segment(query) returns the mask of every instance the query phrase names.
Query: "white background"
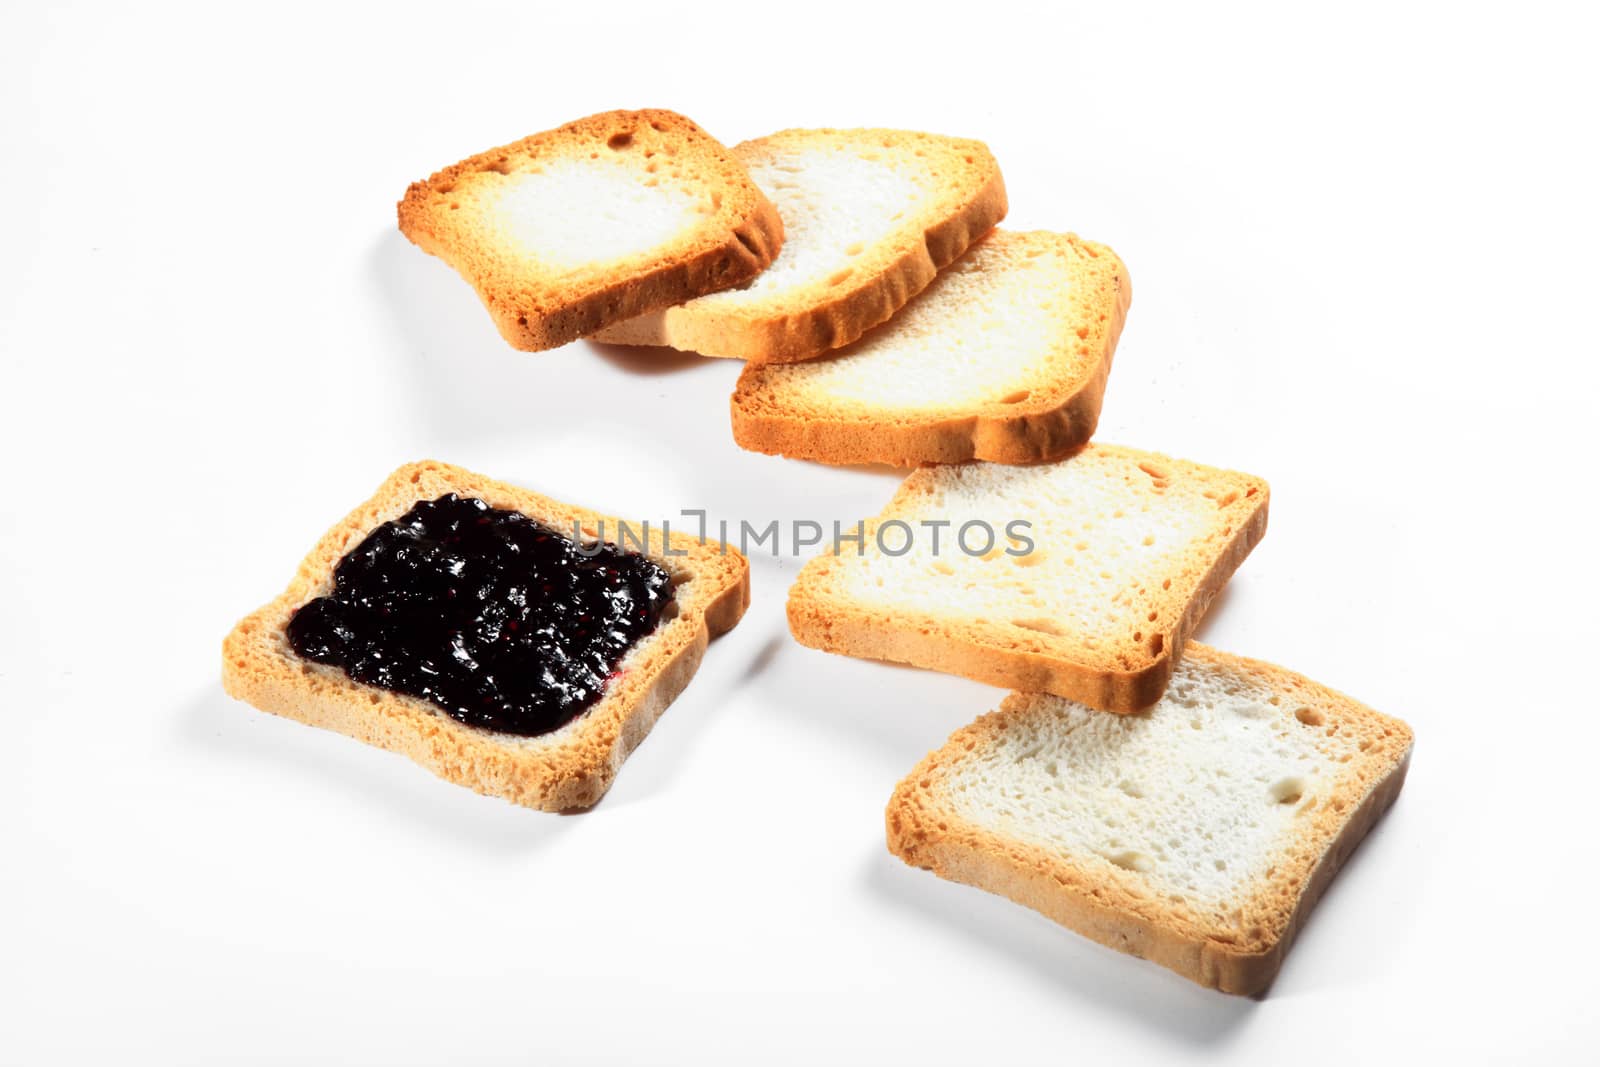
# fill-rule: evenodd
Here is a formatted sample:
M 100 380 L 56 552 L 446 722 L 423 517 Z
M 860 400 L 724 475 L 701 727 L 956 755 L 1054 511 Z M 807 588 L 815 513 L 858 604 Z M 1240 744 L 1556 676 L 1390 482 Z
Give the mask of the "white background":
M 1572 10 L 1337 6 L 1327 15 L 1097 5 L 1039 13 L 987 4 L 704 11 L 684 5 L 428 3 L 377 8 L 10 5 L 0 35 L 0 338 L 7 487 L 0 497 L 0 911 L 0 1059 L 19 1062 L 691 1062 L 1363 1062 L 1544 1053 L 1558 1062 L 1592 1054 L 1597 720 L 1593 686 L 1597 242 L 1593 30 Z M 464 283 L 397 234 L 392 207 L 409 182 L 465 155 L 600 109 L 647 106 L 680 109 L 729 144 L 789 126 L 890 125 L 984 138 L 1005 168 L 1014 227 L 1071 229 L 1114 246 L 1130 266 L 1136 297 L 1108 390 L 1099 437 L 1261 474 L 1273 484 L 1271 529 L 1204 624 L 1207 642 L 1288 665 L 1413 723 L 1419 740 L 1406 793 L 1332 887 L 1265 1000 L 1231 999 L 1093 945 L 1012 904 L 905 867 L 884 851 L 882 806 L 914 761 L 1003 695 L 977 683 L 812 653 L 787 638 L 781 606 L 796 560 L 756 560 L 753 605 L 589 815 L 541 815 L 440 782 L 400 758 L 230 702 L 219 689 L 219 641 L 237 618 L 279 592 L 312 542 L 402 461 L 434 456 L 615 513 L 855 520 L 880 508 L 897 477 L 748 455 L 732 445 L 725 411 L 737 364 L 575 345 L 538 356 L 508 350 Z

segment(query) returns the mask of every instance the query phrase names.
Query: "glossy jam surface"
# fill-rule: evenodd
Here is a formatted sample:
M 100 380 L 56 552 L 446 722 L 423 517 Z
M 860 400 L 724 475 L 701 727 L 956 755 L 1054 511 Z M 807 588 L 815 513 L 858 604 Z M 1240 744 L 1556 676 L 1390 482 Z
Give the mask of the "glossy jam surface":
M 548 733 L 578 717 L 598 699 L 629 648 L 655 628 L 673 597 L 669 574 L 652 560 L 609 544 L 580 546 L 568 537 L 523 515 L 452 495 L 420 503 L 404 516 L 379 526 L 337 564 L 332 594 L 308 602 L 290 620 L 286 634 L 296 654 L 316 662 L 340 667 L 355 681 L 429 700 L 464 724 L 528 737 Z

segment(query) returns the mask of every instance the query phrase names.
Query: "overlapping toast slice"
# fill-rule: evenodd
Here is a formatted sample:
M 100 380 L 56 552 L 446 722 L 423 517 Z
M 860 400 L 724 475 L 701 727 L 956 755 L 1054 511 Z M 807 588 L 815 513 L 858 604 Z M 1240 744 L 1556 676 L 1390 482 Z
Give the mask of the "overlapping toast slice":
M 554 811 L 590 807 L 606 792 L 621 765 L 696 672 L 709 640 L 735 626 L 749 602 L 748 564 L 740 553 L 675 533 L 669 545 L 658 528 L 611 518 L 441 463 L 426 461 L 402 467 L 316 544 L 283 594 L 239 623 L 223 643 L 223 681 L 226 692 L 261 709 L 350 736 L 406 756 L 449 781 L 526 806 Z M 373 532 L 412 513 L 417 505 L 452 495 L 526 518 L 591 549 L 609 537 L 654 562 L 670 580 L 671 598 L 653 627 L 628 648 L 585 711 L 553 731 L 531 736 L 470 724 L 431 699 L 356 680 L 347 670 L 303 656 L 289 640 L 290 623 L 309 602 L 330 596 L 341 561 L 367 546 Z M 458 587 L 448 579 L 480 565 L 473 559 L 449 559 L 445 576 L 420 572 L 387 591 L 408 601 L 427 594 L 453 601 L 475 595 L 473 587 Z M 507 604 L 525 605 L 568 589 L 568 573 L 548 572 L 540 589 L 524 583 L 509 590 Z M 509 642 L 518 617 L 488 603 L 472 626 L 497 626 Z M 473 633 L 475 644 L 454 640 L 443 656 L 478 670 L 482 635 Z M 400 541 L 397 550 L 374 545 L 369 553 L 408 552 L 420 559 L 439 552 L 438 544 Z M 564 626 L 596 626 L 580 609 L 561 615 Z M 561 673 L 566 653 L 534 665 Z M 364 670 L 384 678 L 385 663 L 363 662 Z M 436 672 L 441 664 L 421 663 L 423 676 Z M 387 619 L 391 609 L 382 603 L 373 609 Z M 516 542 L 508 550 L 525 553 L 529 546 Z M 599 577 L 621 580 L 608 570 Z
M 1058 459 L 1087 442 L 1094 432 L 1113 355 L 1132 296 L 1126 268 L 1110 248 L 1066 234 L 994 230 L 943 272 L 893 318 L 828 358 L 791 365 L 747 365 L 730 403 L 735 441 L 749 450 L 837 464 L 882 463 L 899 466 L 981 460 L 1013 464 Z
M 910 475 L 882 514 L 867 523 L 860 544 L 847 541 L 806 563 L 789 592 L 787 619 L 801 644 L 847 655 L 913 664 L 1010 688 L 1046 692 L 1124 714 L 1146 708 L 1159 698 L 1185 643 L 1213 598 L 1266 530 L 1268 487 L 1260 478 L 1127 448 L 1092 443 L 1065 460 L 1025 467 L 978 463 L 923 468 Z
M 896 788 L 885 815 L 889 850 L 909 864 L 1005 896 L 1109 947 L 1152 960 L 1202 985 L 1236 994 L 1259 994 L 1275 979 L 1287 948 L 1336 872 L 1401 790 L 1413 742 L 1410 727 L 1287 670 L 1190 644 L 1162 700 L 1139 715 L 1109 715 L 1058 697 L 1017 693 L 924 759 Z
M 665 345 L 706 355 L 739 358 L 755 363 L 785 363 L 810 359 L 847 344 L 892 315 L 1006 214 L 1007 200 L 999 166 L 982 142 L 922 133 L 879 129 L 785 131 L 735 146 L 733 153 L 777 207 L 784 221 L 785 244 L 772 266 L 747 286 L 704 297 L 600 331 L 595 340 L 624 344 Z
M 503 336 L 516 348 L 533 351 L 555 347 L 614 323 L 750 280 L 771 262 L 782 244 L 783 226 L 776 209 L 726 148 L 689 120 L 668 110 L 604 112 L 474 156 L 411 185 L 398 206 L 399 228 L 415 244 L 449 264 L 476 290 Z

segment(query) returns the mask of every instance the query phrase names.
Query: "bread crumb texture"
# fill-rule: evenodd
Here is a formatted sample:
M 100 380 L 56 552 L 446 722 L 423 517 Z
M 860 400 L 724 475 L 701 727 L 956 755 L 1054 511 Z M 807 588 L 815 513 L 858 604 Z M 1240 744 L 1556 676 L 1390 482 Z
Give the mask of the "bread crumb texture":
M 903 466 L 979 459 L 1016 464 L 1058 459 L 1090 440 L 1096 426 L 1112 356 L 1132 298 L 1126 267 L 1110 248 L 1067 234 L 995 230 L 939 275 L 896 316 L 831 357 L 792 365 L 747 365 L 731 403 L 735 440 L 755 451 L 844 464 L 877 462 Z
M 1026 467 L 980 463 L 922 468 L 910 475 L 885 510 L 867 525 L 863 548 L 849 544 L 807 562 L 790 591 L 788 610 L 791 630 L 803 644 L 851 655 L 915 664 L 1013 688 L 1053 693 L 1108 710 L 1131 713 L 1158 700 L 1177 656 L 1217 591 L 1266 531 L 1268 486 L 1253 476 L 1112 445 L 1091 444 L 1063 461 Z M 879 537 L 879 529 L 896 520 L 914 529 L 909 540 L 897 526 Z M 1021 538 L 1008 536 L 1017 520 L 1029 524 Z M 944 523 L 937 549 L 928 523 Z M 973 523 L 965 550 L 957 539 Z M 994 531 L 993 547 L 985 550 L 987 531 Z
M 1258 993 L 1274 978 L 1288 943 L 1330 878 L 1400 789 L 1413 741 L 1410 727 L 1291 672 L 1192 644 L 1159 703 L 1141 715 L 1110 715 L 1047 694 L 1012 694 L 998 710 L 957 733 L 899 784 L 887 810 L 889 848 L 908 863 L 1011 897 L 1113 948 L 1154 959 L 1196 981 L 1231 992 Z
M 748 564 L 738 552 L 680 534 L 672 534 L 672 557 L 658 528 L 650 528 L 645 552 L 673 576 L 674 599 L 658 627 L 629 650 L 599 701 L 576 719 L 551 734 L 524 738 L 463 725 L 429 701 L 358 683 L 338 668 L 306 661 L 293 653 L 284 631 L 300 606 L 331 591 L 334 571 L 341 559 L 379 525 L 400 517 L 418 503 L 450 493 L 480 499 L 493 507 L 518 511 L 571 537 L 575 522 L 586 538 L 616 538 L 618 520 L 432 460 L 400 467 L 368 500 L 322 537 L 281 596 L 240 622 L 223 642 L 223 684 L 227 693 L 260 709 L 335 731 L 407 756 L 446 780 L 523 805 L 551 811 L 591 807 L 607 790 L 624 760 L 692 677 L 711 638 L 733 627 L 749 604 Z
M 879 129 L 785 131 L 736 146 L 733 151 L 784 218 L 785 244 L 771 266 L 747 286 L 726 290 L 603 331 L 597 339 L 621 343 L 666 345 L 707 355 L 740 358 L 756 363 L 805 361 L 847 344 L 892 315 L 1006 214 L 1007 200 L 999 166 L 982 142 L 922 133 Z
M 667 110 L 605 112 L 474 156 L 410 186 L 398 207 L 400 229 L 420 248 L 443 259 L 474 287 L 504 337 L 516 347 L 530 351 L 555 347 L 613 323 L 752 279 L 775 258 L 784 240 L 781 218 L 739 161 L 690 120 Z

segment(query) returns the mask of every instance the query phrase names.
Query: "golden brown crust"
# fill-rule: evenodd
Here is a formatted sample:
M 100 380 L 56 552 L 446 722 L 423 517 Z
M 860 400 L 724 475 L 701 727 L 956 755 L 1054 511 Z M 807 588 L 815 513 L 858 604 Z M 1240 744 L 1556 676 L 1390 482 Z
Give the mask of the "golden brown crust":
M 1153 705 L 1166 689 L 1178 656 L 1214 598 L 1266 531 L 1269 491 L 1266 481 L 1240 472 L 1220 471 L 1153 453 L 1094 443 L 1087 448 L 1126 454 L 1162 464 L 1163 469 L 1198 472 L 1232 486 L 1217 507 L 1234 514 L 1209 534 L 1190 555 L 1204 566 L 1194 574 L 1175 573 L 1169 590 L 1151 596 L 1151 618 L 1140 624 L 1137 659 L 1122 650 L 1095 651 L 1043 634 L 1028 634 L 990 621 L 940 617 L 905 611 L 890 612 L 832 593 L 828 581 L 835 567 L 847 565 L 847 556 L 824 554 L 808 562 L 791 587 L 786 610 L 791 633 L 802 644 L 834 653 L 929 668 L 1007 688 L 1050 693 L 1115 713 L 1135 713 Z M 882 522 L 904 515 L 923 488 L 922 472 L 914 472 L 879 516 L 865 525 L 865 538 L 870 544 Z
M 570 535 L 576 520 L 587 536 L 617 538 L 618 520 L 432 460 L 400 467 L 377 491 L 318 541 L 284 594 L 240 622 L 223 643 L 223 681 L 226 692 L 261 709 L 334 731 L 401 754 L 449 781 L 529 807 L 557 811 L 591 807 L 604 794 L 624 760 L 695 673 L 709 640 L 735 626 L 749 602 L 748 563 L 737 551 L 672 533 L 673 556 L 665 556 L 667 542 L 653 525 L 648 529 L 647 552 L 675 577 L 675 613 L 634 648 L 602 697 L 583 717 L 542 738 L 513 737 L 463 725 L 426 701 L 355 682 L 338 669 L 302 660 L 290 650 L 283 629 L 296 610 L 331 587 L 332 571 L 344 554 L 377 526 L 407 512 L 416 502 L 452 492 L 481 499 L 492 506 L 519 511 Z
M 411 185 L 398 205 L 399 229 L 419 247 L 447 262 L 474 287 L 505 339 L 519 350 L 535 351 L 554 348 L 612 324 L 718 290 L 745 283 L 771 263 L 781 248 L 784 230 L 778 212 L 727 149 L 689 119 L 670 111 L 650 109 L 601 113 L 468 158 Z M 505 255 L 488 255 L 469 238 L 471 211 L 456 211 L 458 184 L 485 174 L 512 175 L 556 151 L 658 153 L 696 167 L 717 205 L 704 225 L 652 252 L 552 275 Z
M 1125 265 L 1110 248 L 1069 234 L 1061 237 L 1074 252 L 1074 292 L 1071 340 L 1087 373 L 1071 373 L 1029 389 L 1024 400 L 976 403 L 969 412 L 918 414 L 864 411 L 846 407 L 796 409 L 769 388 L 786 371 L 752 364 L 742 372 L 730 402 L 734 439 L 741 447 L 757 452 L 843 465 L 877 463 L 906 467 L 980 460 L 1013 465 L 1058 460 L 1087 443 L 1096 428 L 1113 355 L 1131 303 L 1131 285 Z
M 1108 947 L 1154 961 L 1202 985 L 1229 993 L 1252 995 L 1265 991 L 1276 977 L 1290 944 L 1340 867 L 1399 794 L 1409 763 L 1413 737 L 1409 726 L 1283 668 L 1190 643 L 1184 655 L 1258 677 L 1278 692 L 1290 690 L 1328 732 L 1347 731 L 1360 739 L 1360 752 L 1340 770 L 1340 789 L 1317 808 L 1302 814 L 1302 829 L 1251 898 L 1238 901 L 1239 924 L 1229 929 L 1201 918 L 1185 906 L 1151 892 L 1136 872 L 1094 864 L 977 826 L 955 814 L 939 790 L 943 776 L 970 751 L 987 744 L 1034 698 L 1020 692 L 1009 696 L 1000 709 L 955 733 L 941 749 L 926 756 L 895 790 L 886 812 L 887 848 L 909 864 L 1014 900 Z
M 659 315 L 619 324 L 599 333 L 594 339 L 619 344 L 664 345 L 709 356 L 743 359 L 753 364 L 785 364 L 812 359 L 853 342 L 873 327 L 887 321 L 944 268 L 1004 218 L 1009 206 L 999 166 L 983 142 L 904 131 L 879 129 L 849 130 L 788 130 L 735 146 L 734 155 L 745 159 L 772 146 L 801 140 L 845 137 L 864 142 L 881 141 L 884 147 L 911 142 L 948 155 L 961 166 L 961 195 L 948 205 L 948 213 L 928 219 L 920 238 L 873 250 L 858 263 L 848 285 L 813 284 L 783 312 L 732 312 L 727 309 L 671 308 Z

